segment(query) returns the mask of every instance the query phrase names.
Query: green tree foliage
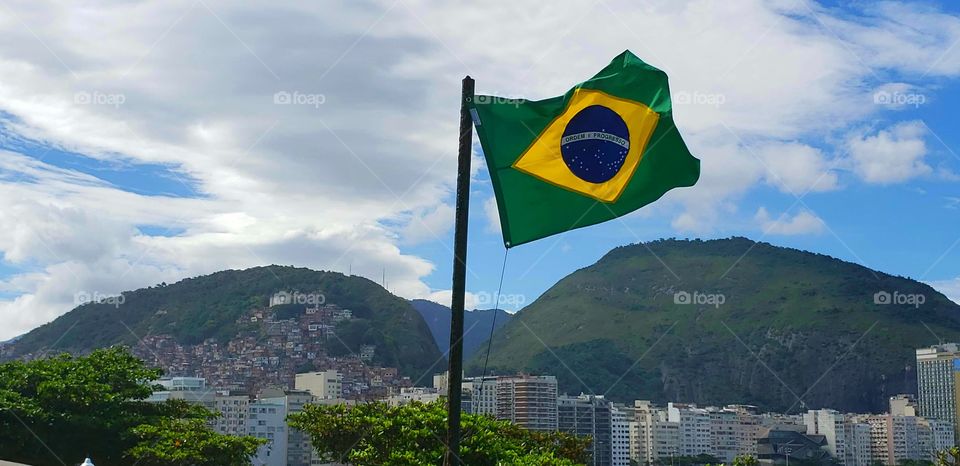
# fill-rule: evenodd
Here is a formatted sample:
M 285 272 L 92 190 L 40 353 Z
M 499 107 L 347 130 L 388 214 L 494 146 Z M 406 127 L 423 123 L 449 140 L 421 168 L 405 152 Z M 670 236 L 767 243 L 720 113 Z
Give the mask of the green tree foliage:
M 129 451 L 129 455 L 137 464 L 145 466 L 242 466 L 250 464 L 250 459 L 256 452 L 258 447 L 267 441 L 253 437 L 240 437 L 217 434 L 207 426 L 204 420 L 199 418 L 181 419 L 164 418 L 156 425 L 142 425 L 134 428 L 133 432 L 141 441 Z
M 936 466 L 960 466 L 960 447 L 955 446 L 937 453 L 937 457 Z
M 0 364 L 0 450 L 0 458 L 32 464 L 76 464 L 85 455 L 91 456 L 99 464 L 130 464 L 128 452 L 151 436 L 142 426 L 174 427 L 173 421 L 192 422 L 203 428 L 199 431 L 213 441 L 220 439 L 203 423 L 214 415 L 207 410 L 181 402 L 149 403 L 144 400 L 153 392 L 152 381 L 160 377 L 161 371 L 148 368 L 125 348 L 113 347 L 92 352 L 89 356 L 76 357 L 65 354 L 54 357 L 27 362 L 17 361 Z
M 381 403 L 370 403 L 351 406 L 339 405 L 331 406 L 307 405 L 302 412 L 291 414 L 288 421 L 291 427 L 305 431 L 321 454 L 334 461 L 363 466 L 381 465 L 404 466 L 441 464 L 444 450 L 443 439 L 446 429 L 446 409 L 442 402 L 425 404 L 415 403 L 394 407 Z M 461 462 L 472 466 L 523 465 L 556 466 L 571 466 L 586 463 L 589 440 L 562 433 L 546 433 L 530 431 L 511 423 L 480 415 L 464 414 L 462 420 Z
M 94 352 L 86 357 L 76 358 L 66 354 L 50 358 L 24 362 L 16 361 L 0 365 L 0 429 L 6 438 L 0 444 L 0 457 L 32 463 L 49 464 L 56 463 L 55 458 L 67 463 L 75 462 L 76 457 L 89 454 L 112 463 L 120 460 L 123 451 L 135 443 L 131 430 L 136 426 L 161 416 L 169 407 L 142 402 L 152 393 L 150 382 L 161 375 L 160 371 L 146 368 L 141 361 L 118 347 Z
M 759 462 L 757 458 L 747 455 L 739 455 L 734 458 L 733 466 L 758 466 Z

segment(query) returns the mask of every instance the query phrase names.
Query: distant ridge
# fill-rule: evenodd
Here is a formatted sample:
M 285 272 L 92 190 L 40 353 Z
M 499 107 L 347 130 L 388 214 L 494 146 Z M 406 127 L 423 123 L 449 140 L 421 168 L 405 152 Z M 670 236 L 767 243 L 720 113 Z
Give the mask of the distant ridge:
M 496 329 L 500 328 L 512 319 L 513 315 L 502 310 L 470 310 L 465 312 L 464 358 L 469 359 L 483 345 L 488 341 L 492 321 L 496 311 Z M 450 327 L 450 309 L 446 306 L 428 300 L 416 299 L 410 302 L 422 317 L 430 329 L 433 338 L 441 352 L 445 354 L 449 349 Z

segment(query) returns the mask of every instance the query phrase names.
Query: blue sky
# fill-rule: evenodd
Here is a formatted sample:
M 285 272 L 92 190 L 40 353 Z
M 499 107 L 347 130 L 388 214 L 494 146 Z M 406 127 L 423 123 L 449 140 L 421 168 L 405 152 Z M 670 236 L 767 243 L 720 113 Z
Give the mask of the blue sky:
M 669 73 L 677 123 L 693 153 L 703 161 L 701 181 L 623 219 L 541 240 L 511 250 L 504 292 L 530 302 L 564 276 L 595 261 L 615 246 L 667 237 L 697 238 L 745 237 L 826 254 L 891 273 L 924 280 L 960 301 L 960 140 L 955 123 L 960 97 L 960 6 L 950 2 L 683 1 L 642 4 L 625 0 L 603 0 L 592 5 L 506 1 L 467 6 L 451 2 L 373 0 L 334 6 L 288 3 L 174 2 L 106 3 L 95 11 L 43 2 L 12 2 L 0 28 L 0 222 L 0 339 L 20 334 L 73 308 L 78 296 L 104 295 L 221 270 L 275 263 L 355 273 L 379 281 L 385 271 L 390 290 L 407 298 L 449 299 L 459 82 L 466 73 L 477 79 L 477 92 L 524 99 L 551 98 L 592 75 L 625 48 Z M 479 147 L 475 145 L 468 283 L 471 304 L 483 306 L 495 290 L 504 250 L 493 216 L 492 194 Z M 463 34 L 463 22 L 480 25 Z
M 511 249 L 503 293 L 520 293 L 532 300 L 569 273 L 593 263 L 615 246 L 667 237 L 708 239 L 741 236 L 778 245 L 821 253 L 897 275 L 901 275 L 931 283 L 955 300 L 960 300 L 960 244 L 960 178 L 923 177 L 892 185 L 873 185 L 864 183 L 851 174 L 838 170 L 843 189 L 826 193 L 812 193 L 804 198 L 802 207 L 795 205 L 796 197 L 767 186 L 752 186 L 738 202 L 741 213 L 711 232 L 681 232 L 671 226 L 669 219 L 628 216 L 624 223 L 615 221 L 571 232 Z M 928 147 L 927 163 L 948 172 L 960 173 L 960 135 L 956 130 L 957 110 L 960 106 L 960 84 L 956 80 L 906 75 L 905 81 L 930 91 L 923 92 L 924 103 L 881 112 L 861 124 L 877 126 L 893 124 L 899 121 L 920 120 L 929 128 L 924 137 Z M 492 294 L 496 291 L 504 250 L 498 232 L 491 231 L 483 213 L 483 202 L 491 196 L 489 177 L 483 171 L 474 184 L 471 201 L 470 288 Z M 808 208 L 824 221 L 826 229 L 814 234 L 787 235 L 758 232 L 749 215 L 761 207 L 777 212 L 787 209 Z M 426 279 L 434 288 L 442 288 L 449 281 L 451 266 L 438 260 L 438 269 Z M 911 8 L 931 8 L 946 12 L 960 13 L 960 5 L 949 2 L 908 2 Z M 856 16 L 862 12 L 848 2 L 823 2 L 843 15 Z M 428 257 L 449 256 L 446 247 L 426 245 L 412 250 Z M 826 131 L 803 139 L 804 143 L 830 150 L 823 140 L 833 136 Z

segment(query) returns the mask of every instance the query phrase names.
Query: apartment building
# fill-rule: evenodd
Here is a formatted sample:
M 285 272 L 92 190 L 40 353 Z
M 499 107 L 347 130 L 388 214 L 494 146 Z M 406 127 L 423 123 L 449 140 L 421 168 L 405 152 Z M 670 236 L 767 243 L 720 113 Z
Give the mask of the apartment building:
M 245 395 L 231 395 L 229 391 L 217 392 L 214 398 L 214 411 L 221 415 L 214 420 L 214 429 L 221 434 L 233 435 L 238 436 L 247 434 L 248 432 L 246 419 L 249 411 L 249 396 Z
M 617 466 L 630 466 L 630 431 L 627 410 L 621 408 L 616 406 L 611 406 L 611 451 L 612 465 Z
M 820 410 L 811 410 L 803 415 L 804 422 L 807 434 L 824 436 L 827 442 L 827 449 L 832 457 L 839 459 L 846 459 L 846 453 L 845 416 L 841 413 L 828 409 L 822 409 Z
M 249 435 L 268 440 L 268 443 L 260 447 L 252 461 L 253 466 L 287 466 L 288 440 L 286 420 L 287 410 L 285 399 L 278 397 L 257 399 L 249 403 L 247 419 Z
M 465 379 L 463 383 L 464 399 L 464 405 L 467 411 L 476 414 L 487 415 L 497 417 L 497 377 L 493 376 L 489 376 L 483 378 L 477 377 Z
M 680 456 L 680 446 L 679 423 L 669 421 L 667 409 L 656 406 L 648 400 L 635 400 L 633 411 L 633 419 L 629 422 L 630 436 L 630 455 L 632 459 L 641 463 L 651 463 L 659 459 Z
M 295 374 L 295 389 L 300 390 L 309 391 L 315 398 L 326 400 L 343 398 L 343 390 L 342 375 L 335 370 L 301 373 Z
M 496 382 L 496 418 L 504 419 L 531 430 L 544 431 L 557 431 L 557 412 L 558 406 L 557 381 L 554 376 L 540 376 L 520 375 L 508 377 L 497 377 Z
M 958 413 L 957 393 L 960 386 L 957 381 L 960 376 L 960 345 L 953 343 L 946 343 L 916 350 L 917 375 L 918 387 L 918 407 L 919 415 L 928 419 L 934 419 L 951 422 L 954 426 L 955 433 L 960 431 L 957 427 L 960 420 Z
M 677 423 L 680 443 L 679 453 L 683 456 L 694 456 L 702 454 L 711 454 L 712 450 L 711 439 L 711 416 L 706 410 L 691 404 L 675 403 L 670 402 L 667 407 L 668 421 Z
M 413 402 L 428 403 L 434 402 L 439 400 L 446 395 L 440 393 L 437 389 L 429 387 L 406 387 L 401 389 L 400 393 L 389 397 L 386 402 L 392 406 L 397 406 Z
M 591 459 L 590 466 L 629 466 L 629 426 L 624 412 L 613 406 L 611 402 L 602 396 L 582 394 L 578 396 L 563 395 L 558 398 L 558 430 L 580 436 L 588 436 L 592 439 L 589 449 Z

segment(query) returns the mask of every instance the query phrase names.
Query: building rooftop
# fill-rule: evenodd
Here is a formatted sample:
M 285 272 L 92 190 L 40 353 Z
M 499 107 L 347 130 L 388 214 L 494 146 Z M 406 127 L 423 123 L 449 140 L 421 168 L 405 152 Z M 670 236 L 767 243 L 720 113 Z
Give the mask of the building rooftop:
M 956 343 L 941 343 L 943 344 L 934 345 L 929 347 L 916 349 L 916 353 L 917 359 L 935 358 L 939 356 L 950 355 L 957 353 L 960 353 L 960 346 Z

